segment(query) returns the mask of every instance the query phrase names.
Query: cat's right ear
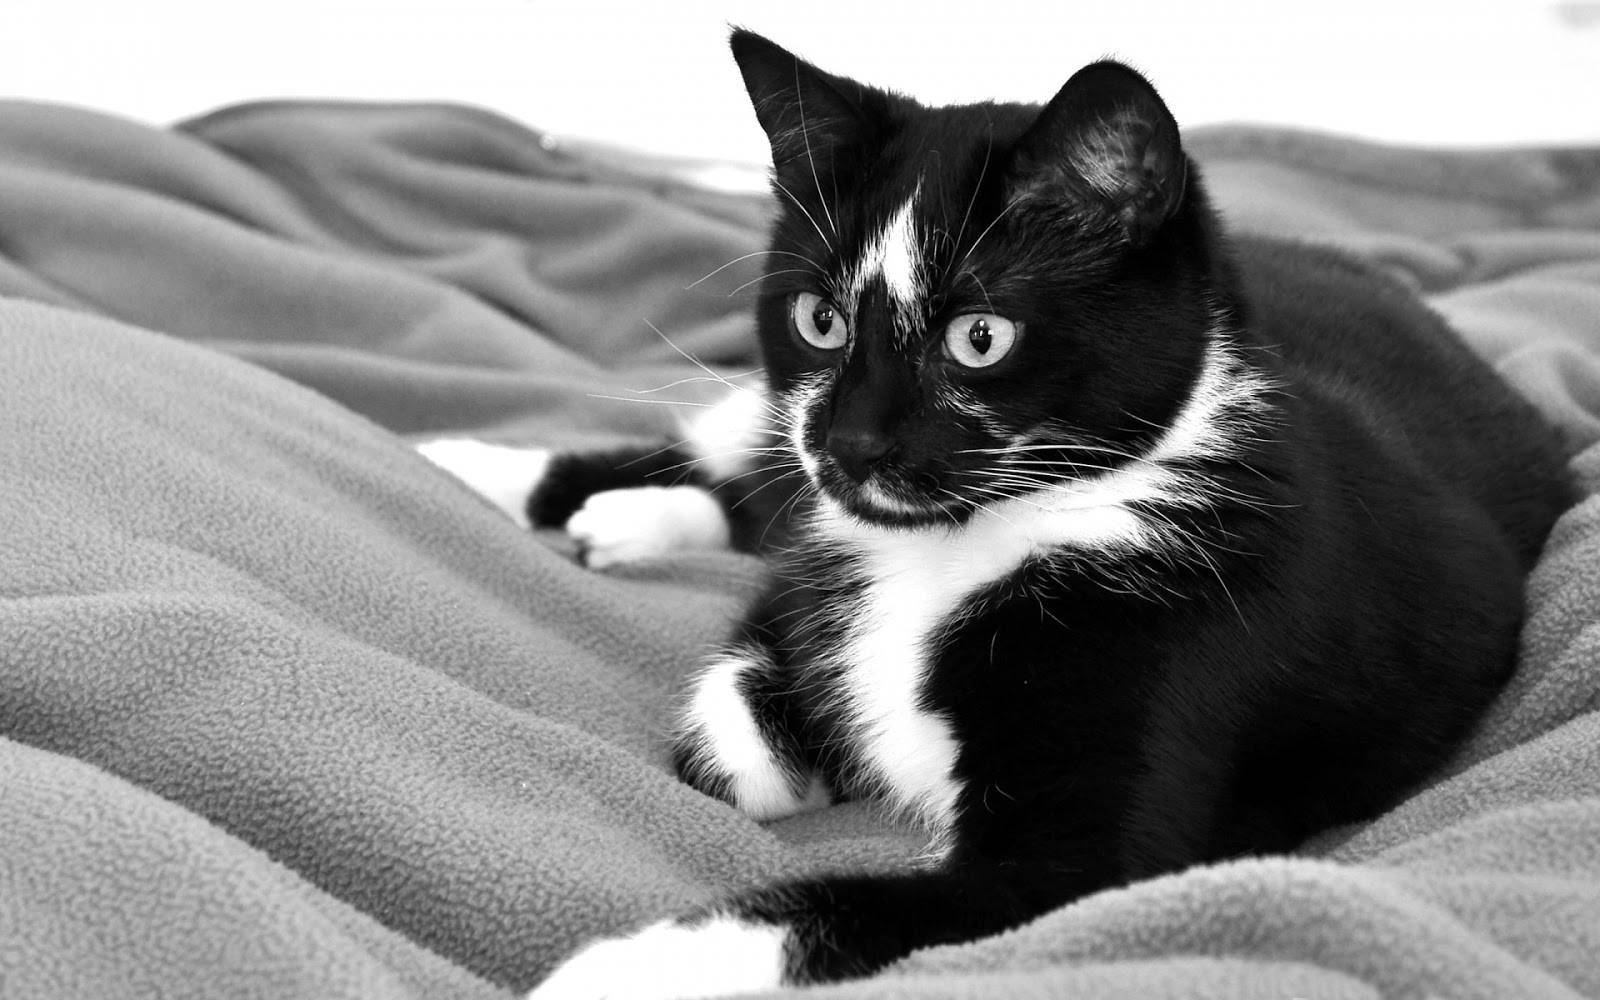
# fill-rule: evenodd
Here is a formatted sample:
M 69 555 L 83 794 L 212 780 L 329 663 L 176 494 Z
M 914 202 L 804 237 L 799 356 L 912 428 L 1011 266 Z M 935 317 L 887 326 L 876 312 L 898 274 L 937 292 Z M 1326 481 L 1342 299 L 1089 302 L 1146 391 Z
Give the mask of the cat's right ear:
M 729 43 L 759 121 L 769 139 L 775 168 L 795 159 L 814 158 L 820 150 L 859 143 L 875 132 L 874 92 L 853 81 L 825 73 L 762 36 L 738 28 L 732 34 Z

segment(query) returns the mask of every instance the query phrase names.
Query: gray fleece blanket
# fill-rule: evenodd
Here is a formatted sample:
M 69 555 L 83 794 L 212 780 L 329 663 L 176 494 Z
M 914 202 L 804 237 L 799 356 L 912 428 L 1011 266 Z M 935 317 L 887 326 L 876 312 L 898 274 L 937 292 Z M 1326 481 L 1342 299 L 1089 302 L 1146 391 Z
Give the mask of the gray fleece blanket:
M 462 432 L 502 441 L 580 445 L 659 436 L 704 389 L 677 347 L 729 374 L 754 366 L 748 312 L 755 260 L 717 268 L 761 246 L 765 200 L 710 192 L 626 156 L 572 151 L 488 113 L 440 106 L 251 105 L 162 131 L 67 107 L 0 103 L 0 995 L 7 997 L 490 997 L 529 987 L 578 944 L 780 875 L 906 863 L 921 841 L 855 804 L 762 827 L 675 782 L 660 743 L 675 683 L 732 621 L 760 579 L 753 559 L 711 552 L 599 573 L 579 568 L 559 537 L 525 533 L 410 450 L 417 437 Z M 1600 997 L 1600 501 L 1589 499 L 1561 520 L 1531 585 L 1519 675 L 1445 775 L 1376 822 L 1324 835 L 1293 856 L 1220 863 L 1087 898 L 995 939 L 916 954 L 871 980 L 819 990 L 837 997 Z M 1600 150 L 1428 153 L 1276 131 L 1227 129 L 1190 136 L 1224 210 L 1238 225 L 1338 242 L 1405 274 L 1567 432 L 1587 491 L 1600 483 Z

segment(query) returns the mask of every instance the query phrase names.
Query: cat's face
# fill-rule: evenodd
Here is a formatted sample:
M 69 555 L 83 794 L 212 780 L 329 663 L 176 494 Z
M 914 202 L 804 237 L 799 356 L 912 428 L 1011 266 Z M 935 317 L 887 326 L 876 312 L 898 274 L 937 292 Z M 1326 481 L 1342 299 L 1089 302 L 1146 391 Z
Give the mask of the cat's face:
M 1134 459 L 1176 414 L 1194 382 L 1212 312 L 1206 222 L 1170 117 L 1146 82 L 1127 68 L 1103 63 L 1077 74 L 1047 108 L 989 104 L 932 109 L 825 74 L 757 36 L 737 32 L 733 45 L 760 119 L 772 140 L 779 212 L 757 315 L 771 390 L 792 420 L 791 437 L 805 469 L 822 494 L 861 520 L 890 525 L 960 522 L 996 501 L 1096 475 Z

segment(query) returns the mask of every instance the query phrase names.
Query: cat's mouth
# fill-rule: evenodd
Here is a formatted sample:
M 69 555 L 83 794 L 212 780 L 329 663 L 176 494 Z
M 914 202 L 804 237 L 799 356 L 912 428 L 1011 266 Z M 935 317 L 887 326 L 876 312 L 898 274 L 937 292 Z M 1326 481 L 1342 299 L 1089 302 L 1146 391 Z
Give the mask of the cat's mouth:
M 888 526 L 909 527 L 938 523 L 948 524 L 961 519 L 954 505 L 930 496 L 928 492 L 903 483 L 898 476 L 884 473 L 875 473 L 860 482 L 853 481 L 841 474 L 829 477 L 823 488 L 843 508 L 858 519 Z
M 942 477 L 932 470 L 909 465 L 895 456 L 867 456 L 873 461 L 853 462 L 816 442 L 809 441 L 796 448 L 801 465 L 814 486 L 839 509 L 860 521 L 886 527 L 911 528 L 942 524 L 961 524 L 970 514 L 972 505 L 963 503 L 955 492 L 942 488 Z

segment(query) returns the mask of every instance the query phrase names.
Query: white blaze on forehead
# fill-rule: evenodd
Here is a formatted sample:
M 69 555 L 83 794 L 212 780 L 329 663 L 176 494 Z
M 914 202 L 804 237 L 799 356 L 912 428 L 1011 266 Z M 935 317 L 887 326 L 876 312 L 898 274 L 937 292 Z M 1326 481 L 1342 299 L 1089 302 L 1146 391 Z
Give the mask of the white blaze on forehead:
M 915 254 L 915 234 L 912 214 L 913 204 L 920 187 L 896 212 L 880 236 L 881 256 L 880 268 L 890 295 L 902 306 L 913 306 L 918 298 L 917 265 Z
M 913 317 L 923 298 L 914 210 L 921 188 L 920 180 L 912 193 L 890 217 L 884 226 L 866 247 L 854 276 L 852 291 L 858 297 L 867 284 L 877 277 L 881 277 L 901 319 L 905 322 Z

